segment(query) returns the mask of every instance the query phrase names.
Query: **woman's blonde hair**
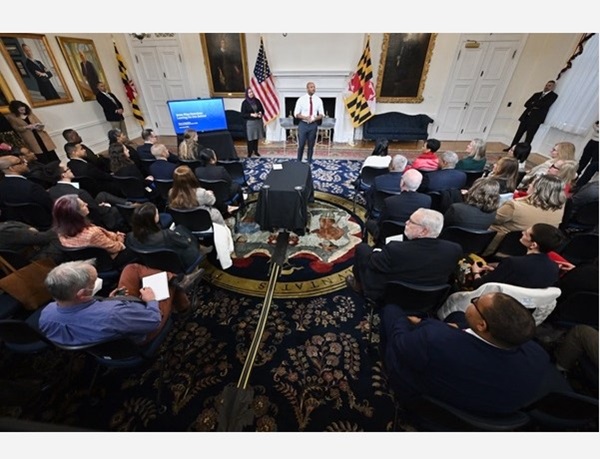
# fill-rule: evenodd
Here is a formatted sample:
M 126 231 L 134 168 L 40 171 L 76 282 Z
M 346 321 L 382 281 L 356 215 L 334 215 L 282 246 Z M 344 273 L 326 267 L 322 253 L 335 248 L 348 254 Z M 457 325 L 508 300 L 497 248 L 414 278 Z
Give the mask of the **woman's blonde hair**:
M 194 129 L 187 129 L 184 133 L 183 140 L 179 145 L 178 150 L 179 158 L 188 161 L 197 159 L 198 145 L 197 141 L 194 138 L 197 133 Z
M 575 160 L 575 147 L 573 143 L 569 142 L 560 142 L 555 145 L 555 149 L 557 152 L 557 159 L 568 160 Z
M 472 153 L 468 156 L 476 160 L 480 160 L 485 159 L 486 155 L 486 143 L 481 139 L 477 138 L 472 140 L 472 143 L 474 143 L 474 147 Z

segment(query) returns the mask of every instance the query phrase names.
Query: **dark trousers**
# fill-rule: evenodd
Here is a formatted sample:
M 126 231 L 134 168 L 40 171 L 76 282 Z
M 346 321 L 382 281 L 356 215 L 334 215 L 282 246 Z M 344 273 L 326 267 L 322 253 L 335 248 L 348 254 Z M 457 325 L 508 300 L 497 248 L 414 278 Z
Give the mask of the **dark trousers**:
M 541 124 L 534 124 L 529 122 L 526 120 L 521 122 L 513 139 L 511 146 L 513 146 L 519 143 L 523 135 L 526 133 L 525 142 L 531 145 L 533 139 L 539 128 Z
M 308 143 L 307 155 L 307 159 L 310 163 L 312 161 L 314 146 L 315 145 L 318 127 L 315 122 L 311 123 L 301 122 L 298 126 L 298 147 L 297 160 L 301 161 L 303 156 L 305 144 Z
M 247 149 L 248 157 L 251 157 L 253 153 L 254 154 L 258 154 L 258 139 L 254 139 L 256 140 L 248 140 L 247 143 Z
M 586 145 L 580 158 L 578 171 L 579 177 L 576 184 L 577 188 L 579 188 L 589 182 L 589 181 L 598 170 L 599 164 L 599 142 L 591 139 Z

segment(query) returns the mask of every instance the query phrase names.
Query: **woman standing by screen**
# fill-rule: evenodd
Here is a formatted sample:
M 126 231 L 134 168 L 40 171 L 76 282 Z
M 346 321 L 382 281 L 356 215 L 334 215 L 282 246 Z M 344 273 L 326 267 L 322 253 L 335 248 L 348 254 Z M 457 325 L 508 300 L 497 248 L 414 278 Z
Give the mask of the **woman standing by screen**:
M 262 103 L 254 94 L 252 88 L 247 88 L 245 100 L 242 102 L 241 111 L 242 116 L 246 121 L 247 149 L 248 153 L 248 157 L 250 157 L 254 154 L 259 157 L 258 148 L 258 143 L 260 139 L 264 138 L 264 127 L 262 118 L 264 110 Z

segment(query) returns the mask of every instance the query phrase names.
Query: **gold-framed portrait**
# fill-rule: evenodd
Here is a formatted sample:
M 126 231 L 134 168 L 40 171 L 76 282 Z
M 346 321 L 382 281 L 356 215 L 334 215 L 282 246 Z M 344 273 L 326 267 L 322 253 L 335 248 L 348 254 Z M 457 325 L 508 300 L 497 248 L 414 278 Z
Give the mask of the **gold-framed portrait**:
M 58 66 L 45 35 L 35 34 L 20 34 L 0 33 L 0 50 L 9 64 L 13 73 L 25 95 L 31 107 L 40 107 L 72 102 L 72 97 Z
M 14 97 L 4 78 L 0 72 L 0 113 L 7 113 L 9 112 L 8 108 L 8 104 L 14 99 Z
M 96 100 L 97 86 L 99 82 L 104 82 L 109 92 L 107 80 L 95 47 L 93 40 L 89 39 L 66 37 L 56 37 L 63 55 L 82 99 L 88 101 Z
M 248 77 L 245 34 L 241 33 L 201 33 L 200 35 L 211 96 L 235 98 L 243 97 L 248 86 Z
M 423 101 L 423 93 L 437 33 L 385 33 L 383 41 L 377 81 L 376 94 L 377 102 L 398 103 L 419 103 Z

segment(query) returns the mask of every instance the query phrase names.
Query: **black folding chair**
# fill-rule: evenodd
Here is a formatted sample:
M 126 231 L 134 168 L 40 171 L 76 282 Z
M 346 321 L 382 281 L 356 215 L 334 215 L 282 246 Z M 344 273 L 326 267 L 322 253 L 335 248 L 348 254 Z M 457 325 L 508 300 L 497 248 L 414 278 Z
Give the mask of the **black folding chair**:
M 10 202 L 4 201 L 0 210 L 3 220 L 7 221 L 9 220 L 20 221 L 36 228 L 41 231 L 47 231 L 52 225 L 52 215 L 50 211 L 41 205 L 35 202 Z
M 463 253 L 466 254 L 475 253 L 473 254 L 481 255 L 490 244 L 497 232 L 493 230 L 480 230 L 472 229 L 456 226 L 451 226 L 444 228 L 438 238 L 458 243 L 463 249 Z
M 248 186 L 244 168 L 244 164 L 241 160 L 237 159 L 238 160 L 218 160 L 217 164 L 223 166 L 227 171 L 230 175 L 233 181 L 237 183 L 244 188 Z
M 138 177 L 130 176 L 115 176 L 112 177 L 123 195 L 128 201 L 137 202 L 148 202 L 150 201 L 144 180 L 139 179 Z
M 183 226 L 190 230 L 198 239 L 200 241 L 209 241 L 209 245 L 213 245 L 213 238 L 214 234 L 213 229 L 213 223 L 209 211 L 200 207 L 188 209 L 176 209 L 171 207 L 167 207 L 167 212 L 172 216 L 175 223 Z
M 356 210 L 356 205 L 357 199 L 359 194 L 364 194 L 368 190 L 369 190 L 377 176 L 385 174 L 389 172 L 389 168 L 378 168 L 370 166 L 364 166 L 360 172 L 355 182 L 355 191 L 353 199 L 353 212 L 357 211 Z

